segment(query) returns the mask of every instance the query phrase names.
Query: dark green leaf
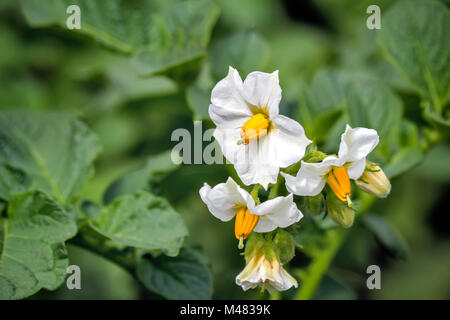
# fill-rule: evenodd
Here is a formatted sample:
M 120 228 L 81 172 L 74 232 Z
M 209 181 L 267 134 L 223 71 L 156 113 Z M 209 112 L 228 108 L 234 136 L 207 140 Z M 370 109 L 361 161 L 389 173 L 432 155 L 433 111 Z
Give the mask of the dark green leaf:
M 99 142 L 95 135 L 82 123 L 65 113 L 24 111 L 14 110 L 0 111 L 0 198 L 9 199 L 15 194 L 27 190 L 41 190 L 53 196 L 62 204 L 67 203 L 81 188 L 93 170 L 92 163 L 99 152 L 100 148 Z
M 393 144 L 395 140 L 403 111 L 403 106 L 402 102 L 394 92 L 380 81 L 369 79 L 356 79 L 347 84 L 346 93 L 348 111 L 351 127 L 363 127 L 375 129 L 380 137 L 380 143 L 377 149 L 380 154 L 387 158 L 392 150 Z
M 186 92 L 186 99 L 189 106 L 193 113 L 193 120 L 200 120 L 198 121 L 209 119 L 209 115 L 208 110 L 210 102 L 210 92 L 206 91 L 202 89 L 196 85 L 191 85 Z
M 111 239 L 117 246 L 122 247 L 129 246 L 148 250 L 161 251 L 170 256 L 176 256 L 178 253 L 188 232 L 180 216 L 170 205 L 164 198 L 158 197 L 143 191 L 139 191 L 133 194 L 120 196 L 108 206 L 103 208 L 96 220 L 90 222 L 91 227 L 99 233 L 107 238 Z
M 304 84 L 300 89 L 300 100 L 301 102 L 299 107 L 302 125 L 305 125 L 306 130 L 309 137 L 315 139 L 319 142 L 323 141 L 327 138 L 329 131 L 332 127 L 339 119 L 342 113 L 345 98 L 343 88 L 345 81 L 344 74 L 338 71 L 326 69 L 321 69 L 316 74 L 310 86 Z
M 383 247 L 389 251 L 389 253 L 395 257 L 402 258 L 406 258 L 408 250 L 406 244 L 404 240 L 401 236 L 383 217 L 375 215 L 367 214 L 363 218 L 363 222 L 366 227 L 373 233 L 377 240 Z
M 199 250 L 191 248 L 182 248 L 178 257 L 169 257 L 162 255 L 155 258 L 150 256 L 143 256 L 137 266 L 137 274 L 138 278 L 144 285 L 148 289 L 168 299 L 190 299 L 194 300 L 201 299 L 211 299 L 213 290 L 212 283 L 212 276 L 208 266 L 208 262 L 205 256 Z
M 389 163 L 384 167 L 384 171 L 387 177 L 391 179 L 413 168 L 419 164 L 423 159 L 424 155 L 421 149 L 417 146 L 414 147 L 402 149 L 399 151 L 391 158 Z
M 448 65 L 450 58 L 450 15 L 449 9 L 443 4 L 437 1 L 429 0 L 404 0 L 398 2 L 385 14 L 380 35 L 381 43 L 390 59 L 402 74 L 406 76 L 423 96 L 429 98 L 438 109 L 444 105 L 448 99 L 450 91 L 450 69 Z
M 78 32 L 93 38 L 106 46 L 124 53 L 132 55 L 136 69 L 139 73 L 148 75 L 166 70 L 197 58 L 203 55 L 209 41 L 210 33 L 219 15 L 219 8 L 211 0 L 187 1 L 153 1 L 139 0 L 135 1 L 103 0 L 99 1 L 81 0 L 74 1 L 70 0 L 23 0 L 21 2 L 24 14 L 27 20 L 32 26 L 37 27 L 56 25 L 67 30 L 66 21 L 69 15 L 65 13 L 68 6 L 74 4 L 80 6 L 81 16 L 81 29 L 75 29 L 70 32 Z
M 160 182 L 171 172 L 178 168 L 180 166 L 172 162 L 171 155 L 171 151 L 167 151 L 154 156 L 150 156 L 146 164 L 143 168 L 138 169 L 127 174 L 112 183 L 108 188 L 104 196 L 104 203 L 108 204 L 121 195 L 132 193 L 139 190 L 144 190 L 151 191 L 156 184 Z
M 42 288 L 54 290 L 64 281 L 68 264 L 67 256 L 64 241 L 75 235 L 77 228 L 71 216 L 59 205 L 40 192 L 29 192 L 11 197 L 6 218 L 0 217 L 0 299 L 18 299 L 30 296 Z
M 252 32 L 242 31 L 226 38 L 214 45 L 211 51 L 212 72 L 215 79 L 218 80 L 224 78 L 227 74 L 230 66 L 238 70 L 243 80 L 250 72 L 258 70 L 262 71 L 267 64 L 270 52 L 270 48 L 264 39 L 259 34 Z

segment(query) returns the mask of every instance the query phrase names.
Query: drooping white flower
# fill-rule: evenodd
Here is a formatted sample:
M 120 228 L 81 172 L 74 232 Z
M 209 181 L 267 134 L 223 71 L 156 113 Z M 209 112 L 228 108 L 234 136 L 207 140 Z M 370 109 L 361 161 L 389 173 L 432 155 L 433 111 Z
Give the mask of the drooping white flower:
M 287 290 L 293 286 L 297 288 L 299 283 L 283 268 L 278 258 L 274 255 L 266 256 L 263 252 L 255 254 L 249 261 L 241 273 L 236 278 L 236 284 L 242 287 L 244 291 L 255 288 L 259 286 L 266 289 L 272 294 L 274 290 L 281 291 Z
M 247 185 L 260 183 L 266 190 L 269 183 L 275 183 L 280 169 L 287 167 L 297 162 L 303 157 L 307 146 L 311 141 L 306 137 L 303 127 L 296 121 L 279 114 L 279 105 L 281 98 L 281 91 L 278 78 L 278 71 L 271 73 L 251 72 L 243 82 L 236 70 L 230 67 L 228 75 L 216 84 L 211 94 L 211 103 L 209 107 L 209 114 L 212 120 L 216 125 L 214 136 L 220 145 L 223 153 L 227 160 L 234 164 L 236 170 L 243 183 Z
M 284 228 L 299 221 L 303 215 L 294 203 L 292 193 L 285 197 L 280 196 L 257 205 L 251 195 L 243 189 L 230 177 L 226 183 L 221 183 L 212 188 L 205 183 L 199 192 L 202 200 L 207 205 L 210 212 L 217 218 L 223 221 L 228 221 L 232 219 L 236 216 L 235 225 L 235 237 L 240 240 L 240 247 L 242 247 L 243 241 L 252 231 L 259 232 L 268 232 L 272 231 L 278 227 Z
M 287 189 L 294 194 L 304 196 L 313 196 L 319 194 L 322 190 L 327 182 L 337 197 L 351 205 L 351 187 L 349 179 L 358 179 L 363 173 L 366 166 L 366 156 L 375 148 L 379 141 L 378 133 L 373 129 L 361 128 L 351 128 L 348 124 L 345 131 L 342 135 L 338 155 L 332 155 L 328 156 L 318 163 L 309 163 L 302 161 L 300 169 L 295 177 L 284 173 L 281 174 L 285 177 Z

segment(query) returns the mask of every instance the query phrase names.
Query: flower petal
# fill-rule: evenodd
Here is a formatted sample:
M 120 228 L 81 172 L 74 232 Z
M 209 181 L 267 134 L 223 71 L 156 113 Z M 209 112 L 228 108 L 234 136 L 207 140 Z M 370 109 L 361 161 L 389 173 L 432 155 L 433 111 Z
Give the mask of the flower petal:
M 277 290 L 280 291 L 284 291 L 290 289 L 293 285 L 296 289 L 298 286 L 298 284 L 295 278 L 293 278 L 281 265 L 280 268 L 280 278 L 281 278 L 279 282 L 274 282 L 270 284 Z
M 379 141 L 379 138 L 376 130 L 364 128 L 352 128 L 347 124 L 345 132 L 341 135 L 341 141 L 338 154 L 339 158 L 345 158 L 346 162 L 355 162 L 364 158 L 375 148 Z
M 302 161 L 300 169 L 295 177 L 282 172 L 281 174 L 285 177 L 286 185 L 288 191 L 297 195 L 306 196 L 314 196 L 321 192 L 326 182 L 326 178 L 325 176 L 332 167 L 333 166 L 339 166 L 343 165 L 343 160 L 334 156 L 327 156 L 322 162 L 316 163 L 308 163 Z
M 217 127 L 214 131 L 213 137 L 214 136 L 221 148 L 222 153 L 228 161 L 232 163 L 232 164 L 236 163 L 238 159 L 243 157 L 244 155 L 240 154 L 245 152 L 245 147 L 242 145 L 238 145 L 238 142 L 241 138 L 240 134 L 241 130 L 240 128 L 225 128 Z
M 223 221 L 229 221 L 236 215 L 236 205 L 247 205 L 247 202 L 254 206 L 254 202 L 250 194 L 238 186 L 236 182 L 232 178 L 228 178 L 227 183 L 221 183 L 212 188 L 206 183 L 204 185 L 199 192 L 201 198 L 208 208 L 211 213 L 217 218 Z
M 245 99 L 243 91 L 243 83 L 237 71 L 231 67 L 229 67 L 229 72 L 227 76 L 216 84 L 211 93 L 211 103 L 209 107 L 209 114 L 213 122 L 218 126 L 232 127 L 234 128 L 241 127 L 252 115 L 248 104 Z
M 347 171 L 350 179 L 356 180 L 356 179 L 360 178 L 364 171 L 366 166 L 366 158 L 363 158 L 355 162 L 349 163 L 351 164 L 347 167 Z
M 238 150 L 235 156 L 235 161 L 234 166 L 238 175 L 245 185 L 260 184 L 267 190 L 268 184 L 271 183 L 276 183 L 279 171 L 279 166 L 271 161 L 271 159 L 266 155 L 270 152 L 269 148 L 270 146 L 266 136 L 258 140 L 253 140 L 247 145 L 240 145 L 241 149 Z
M 282 115 L 278 115 L 272 119 L 275 128 L 270 131 L 267 138 L 269 139 L 270 149 L 268 156 L 273 159 L 272 161 L 282 168 L 287 167 L 301 160 L 305 153 L 306 147 L 312 142 L 306 136 L 303 127 L 296 121 Z
M 299 221 L 303 216 L 293 200 L 293 195 L 289 194 L 288 196 L 284 197 L 281 196 L 264 202 L 256 207 L 252 213 L 261 216 L 258 223 L 253 231 L 260 232 L 270 232 L 278 227 L 285 228 Z
M 244 81 L 243 86 L 244 94 L 247 102 L 256 107 L 263 108 L 267 108 L 270 118 L 275 117 L 279 111 L 279 105 L 281 98 L 281 89 L 279 85 L 278 70 L 272 73 L 267 73 L 256 71 L 249 74 Z

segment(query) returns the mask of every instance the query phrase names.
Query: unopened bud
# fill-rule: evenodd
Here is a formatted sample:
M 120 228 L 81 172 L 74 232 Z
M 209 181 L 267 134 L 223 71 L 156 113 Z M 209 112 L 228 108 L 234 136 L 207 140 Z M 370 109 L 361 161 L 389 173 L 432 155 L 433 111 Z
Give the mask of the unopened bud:
M 391 185 L 389 180 L 386 176 L 382 169 L 377 165 L 368 162 L 366 168 L 361 177 L 357 180 L 355 182 L 358 187 L 364 191 L 375 196 L 379 198 L 385 198 L 390 193 L 391 189 Z
M 260 251 L 261 247 L 263 247 L 265 240 L 263 236 L 261 234 L 253 232 L 249 236 L 246 243 L 245 250 L 245 258 L 247 262 L 258 252 Z
M 351 227 L 353 223 L 355 215 L 355 211 L 343 202 L 339 200 L 333 192 L 329 192 L 326 199 L 327 203 L 328 215 L 331 219 L 345 228 Z
M 282 229 L 279 229 L 273 240 L 278 256 L 283 265 L 287 263 L 294 257 L 295 253 L 295 243 L 293 238 L 291 234 L 287 232 Z

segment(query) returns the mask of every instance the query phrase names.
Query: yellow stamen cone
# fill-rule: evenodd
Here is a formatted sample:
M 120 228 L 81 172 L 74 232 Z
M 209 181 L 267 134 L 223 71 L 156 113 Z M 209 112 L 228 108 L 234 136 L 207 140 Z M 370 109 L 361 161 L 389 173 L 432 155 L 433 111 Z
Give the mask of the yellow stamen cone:
M 248 120 L 247 120 L 243 126 L 240 134 L 242 139 L 238 141 L 238 144 L 243 144 L 248 145 L 250 141 L 261 138 L 266 135 L 269 125 L 269 120 L 267 116 L 261 113 L 257 113 Z
M 350 199 L 351 193 L 351 186 L 349 177 L 347 171 L 345 167 L 334 167 L 328 175 L 328 184 L 332 190 L 341 201 L 347 202 L 350 207 L 352 203 Z
M 239 248 L 242 249 L 243 245 L 243 240 L 247 238 L 248 235 L 252 232 L 259 220 L 259 216 L 253 214 L 246 208 L 242 208 L 237 211 L 235 222 L 235 236 L 239 241 Z

